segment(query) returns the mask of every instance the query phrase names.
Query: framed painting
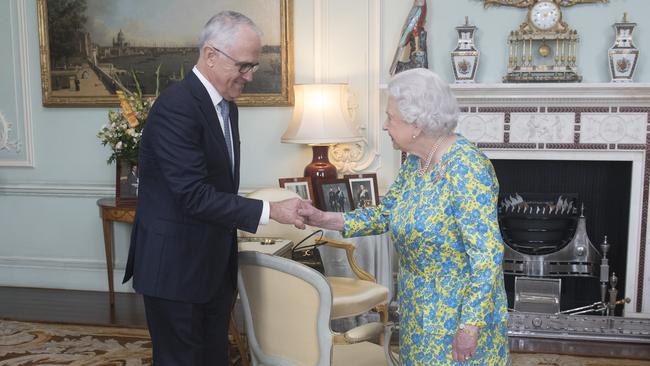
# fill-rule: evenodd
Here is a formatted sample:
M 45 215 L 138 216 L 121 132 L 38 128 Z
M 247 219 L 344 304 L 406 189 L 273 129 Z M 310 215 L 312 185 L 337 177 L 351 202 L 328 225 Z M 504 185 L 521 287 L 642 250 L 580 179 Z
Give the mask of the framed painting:
M 132 91 L 140 88 L 145 95 L 152 95 L 182 79 L 196 64 L 199 52 L 197 41 L 204 25 L 212 15 L 224 10 L 238 11 L 252 19 L 263 32 L 260 66 L 236 102 L 241 106 L 281 106 L 293 104 L 294 71 L 293 67 L 292 0 L 196 0 L 189 5 L 184 0 L 111 0 L 37 0 L 42 93 L 44 107 L 102 107 L 119 106 L 115 91 L 122 87 Z
M 310 177 L 297 177 L 293 178 L 280 178 L 279 183 L 280 187 L 291 190 L 297 193 L 302 199 L 309 200 L 314 200 L 314 196 L 312 183 Z
M 372 206 L 376 206 L 379 202 L 377 179 L 377 175 L 373 173 L 369 174 L 365 174 L 345 175 L 344 178 L 348 180 L 352 194 L 352 199 L 355 208 L 359 208 Z
M 352 196 L 347 179 L 334 179 L 332 180 L 321 180 L 316 183 L 316 188 L 319 204 L 319 208 L 322 210 L 332 212 L 346 212 L 354 209 L 353 205 Z
M 119 206 L 131 206 L 136 204 L 138 195 L 139 176 L 138 167 L 137 165 L 131 164 L 125 161 L 117 161 L 116 170 L 116 204 Z

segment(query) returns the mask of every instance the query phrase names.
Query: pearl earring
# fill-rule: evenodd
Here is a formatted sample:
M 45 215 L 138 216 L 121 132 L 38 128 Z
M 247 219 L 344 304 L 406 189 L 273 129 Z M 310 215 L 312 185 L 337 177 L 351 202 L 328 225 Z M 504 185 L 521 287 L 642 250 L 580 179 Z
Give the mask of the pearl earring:
M 416 135 L 412 135 L 412 139 L 415 140 L 417 136 Z

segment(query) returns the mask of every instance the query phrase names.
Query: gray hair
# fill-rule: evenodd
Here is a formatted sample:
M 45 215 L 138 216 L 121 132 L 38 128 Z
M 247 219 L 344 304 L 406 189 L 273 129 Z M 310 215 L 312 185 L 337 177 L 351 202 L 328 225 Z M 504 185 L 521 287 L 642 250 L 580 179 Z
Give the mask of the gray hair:
M 251 19 L 241 13 L 233 11 L 222 11 L 211 18 L 204 27 L 199 38 L 199 48 L 201 53 L 206 43 L 211 42 L 215 46 L 229 50 L 236 40 L 240 27 L 247 26 L 257 33 L 261 39 L 263 33 Z
M 416 68 L 397 73 L 388 84 L 388 95 L 394 98 L 400 113 L 405 122 L 413 123 L 427 134 L 433 135 L 450 134 L 456 128 L 459 111 L 458 103 L 447 82 L 443 81 L 436 73 L 424 68 Z

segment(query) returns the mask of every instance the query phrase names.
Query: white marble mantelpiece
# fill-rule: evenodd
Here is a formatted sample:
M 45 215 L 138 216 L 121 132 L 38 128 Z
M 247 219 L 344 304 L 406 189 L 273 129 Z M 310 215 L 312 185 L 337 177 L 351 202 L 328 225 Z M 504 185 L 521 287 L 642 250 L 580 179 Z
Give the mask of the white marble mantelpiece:
M 650 135 L 650 84 L 621 83 L 571 84 L 532 83 L 528 84 L 458 84 L 451 86 L 462 108 L 457 130 L 484 150 L 491 159 L 626 161 L 632 162 L 632 180 L 627 253 L 625 294 L 633 300 L 625 309 L 625 316 L 650 317 L 650 280 L 649 227 L 650 158 L 648 154 Z
M 523 105 L 566 106 L 574 107 L 599 105 L 616 106 L 627 106 L 650 107 L 650 83 L 526 83 L 516 84 L 455 84 L 451 86 L 457 98 L 462 105 L 483 106 L 494 106 L 498 105 L 519 106 Z

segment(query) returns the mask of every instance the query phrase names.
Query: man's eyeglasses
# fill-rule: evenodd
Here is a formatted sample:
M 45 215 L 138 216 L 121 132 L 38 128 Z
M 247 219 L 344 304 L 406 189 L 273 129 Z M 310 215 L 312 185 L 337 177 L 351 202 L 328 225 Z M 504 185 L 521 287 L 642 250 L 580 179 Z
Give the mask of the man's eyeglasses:
M 211 48 L 225 56 L 232 61 L 233 61 L 235 66 L 239 67 L 239 73 L 244 74 L 250 71 L 254 72 L 253 73 L 257 71 L 259 67 L 259 63 L 253 63 L 241 62 L 235 59 L 226 53 L 217 48 L 210 45 L 209 45 Z

